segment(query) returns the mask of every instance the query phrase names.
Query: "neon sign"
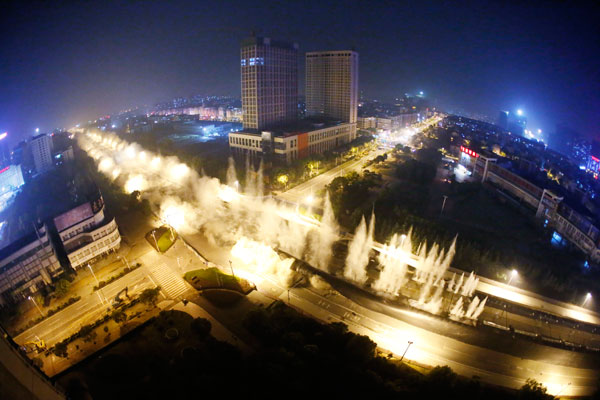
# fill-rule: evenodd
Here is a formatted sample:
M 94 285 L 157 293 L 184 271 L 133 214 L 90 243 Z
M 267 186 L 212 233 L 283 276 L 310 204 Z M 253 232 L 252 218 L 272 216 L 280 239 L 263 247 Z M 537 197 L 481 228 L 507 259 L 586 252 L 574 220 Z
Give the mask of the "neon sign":
M 461 152 L 462 152 L 470 156 L 477 158 L 479 157 L 479 154 L 474 151 L 463 146 L 460 146 Z

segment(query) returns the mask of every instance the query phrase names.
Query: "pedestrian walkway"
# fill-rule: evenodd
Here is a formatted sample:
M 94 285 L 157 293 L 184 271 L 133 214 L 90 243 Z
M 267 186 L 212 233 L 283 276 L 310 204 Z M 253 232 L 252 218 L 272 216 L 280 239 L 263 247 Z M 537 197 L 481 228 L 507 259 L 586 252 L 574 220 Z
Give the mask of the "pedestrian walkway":
M 175 299 L 187 292 L 189 289 L 184 280 L 179 276 L 165 264 L 162 264 L 158 266 L 150 268 L 150 272 L 156 283 L 169 298 Z

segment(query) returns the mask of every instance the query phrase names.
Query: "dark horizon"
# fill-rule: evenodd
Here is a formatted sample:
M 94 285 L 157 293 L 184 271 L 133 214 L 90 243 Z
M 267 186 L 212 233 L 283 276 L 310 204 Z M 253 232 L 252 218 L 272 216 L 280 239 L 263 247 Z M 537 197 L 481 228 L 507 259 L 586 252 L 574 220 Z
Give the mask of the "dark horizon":
M 365 97 L 390 100 L 406 92 L 422 91 L 443 108 L 485 114 L 494 119 L 500 110 L 522 108 L 529 119 L 529 129 L 541 129 L 550 134 L 562 122 L 589 137 L 600 137 L 600 95 L 598 29 L 594 21 L 600 6 L 553 1 L 521 3 L 496 1 L 484 4 L 465 1 L 449 4 L 426 2 L 416 6 L 409 3 L 384 2 L 351 4 L 330 1 L 294 3 L 264 2 L 250 6 L 245 2 L 224 2 L 211 5 L 188 1 L 160 2 L 97 3 L 93 9 L 83 4 L 68 4 L 60 7 L 42 2 L 13 2 L 5 6 L 1 77 L 3 92 L 0 110 L 0 131 L 8 131 L 11 144 L 32 135 L 37 126 L 43 132 L 136 106 L 149 105 L 175 97 L 199 94 L 240 97 L 239 48 L 241 40 L 253 31 L 262 36 L 299 43 L 300 83 L 299 92 L 303 93 L 303 54 L 308 51 L 356 48 L 360 55 L 359 88 Z

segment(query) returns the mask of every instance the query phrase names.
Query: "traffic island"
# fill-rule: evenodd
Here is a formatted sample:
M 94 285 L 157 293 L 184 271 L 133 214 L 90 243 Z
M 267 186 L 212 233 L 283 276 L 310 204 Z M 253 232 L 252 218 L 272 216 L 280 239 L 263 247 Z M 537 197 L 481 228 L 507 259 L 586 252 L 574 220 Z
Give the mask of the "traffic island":
M 201 295 L 216 305 L 221 307 L 233 305 L 246 295 L 256 288 L 254 285 L 246 280 L 232 275 L 225 274 L 216 267 L 211 268 L 188 271 L 183 278 L 197 290 L 201 292 Z
M 166 225 L 154 229 L 149 232 L 145 235 L 145 238 L 152 247 L 160 253 L 164 253 L 171 248 L 177 239 L 177 232 L 173 229 Z

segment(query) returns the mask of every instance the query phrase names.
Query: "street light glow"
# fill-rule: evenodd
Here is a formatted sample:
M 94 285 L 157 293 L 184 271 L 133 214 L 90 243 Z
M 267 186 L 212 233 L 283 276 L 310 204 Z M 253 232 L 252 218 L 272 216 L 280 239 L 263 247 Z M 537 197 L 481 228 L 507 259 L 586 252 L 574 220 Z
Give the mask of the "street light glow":
M 312 194 L 308 196 L 307 196 L 305 200 L 307 204 L 312 204 L 314 200 L 314 198 Z
M 523 115 L 523 112 L 520 108 L 519 110 L 518 108 L 517 113 L 519 116 Z

